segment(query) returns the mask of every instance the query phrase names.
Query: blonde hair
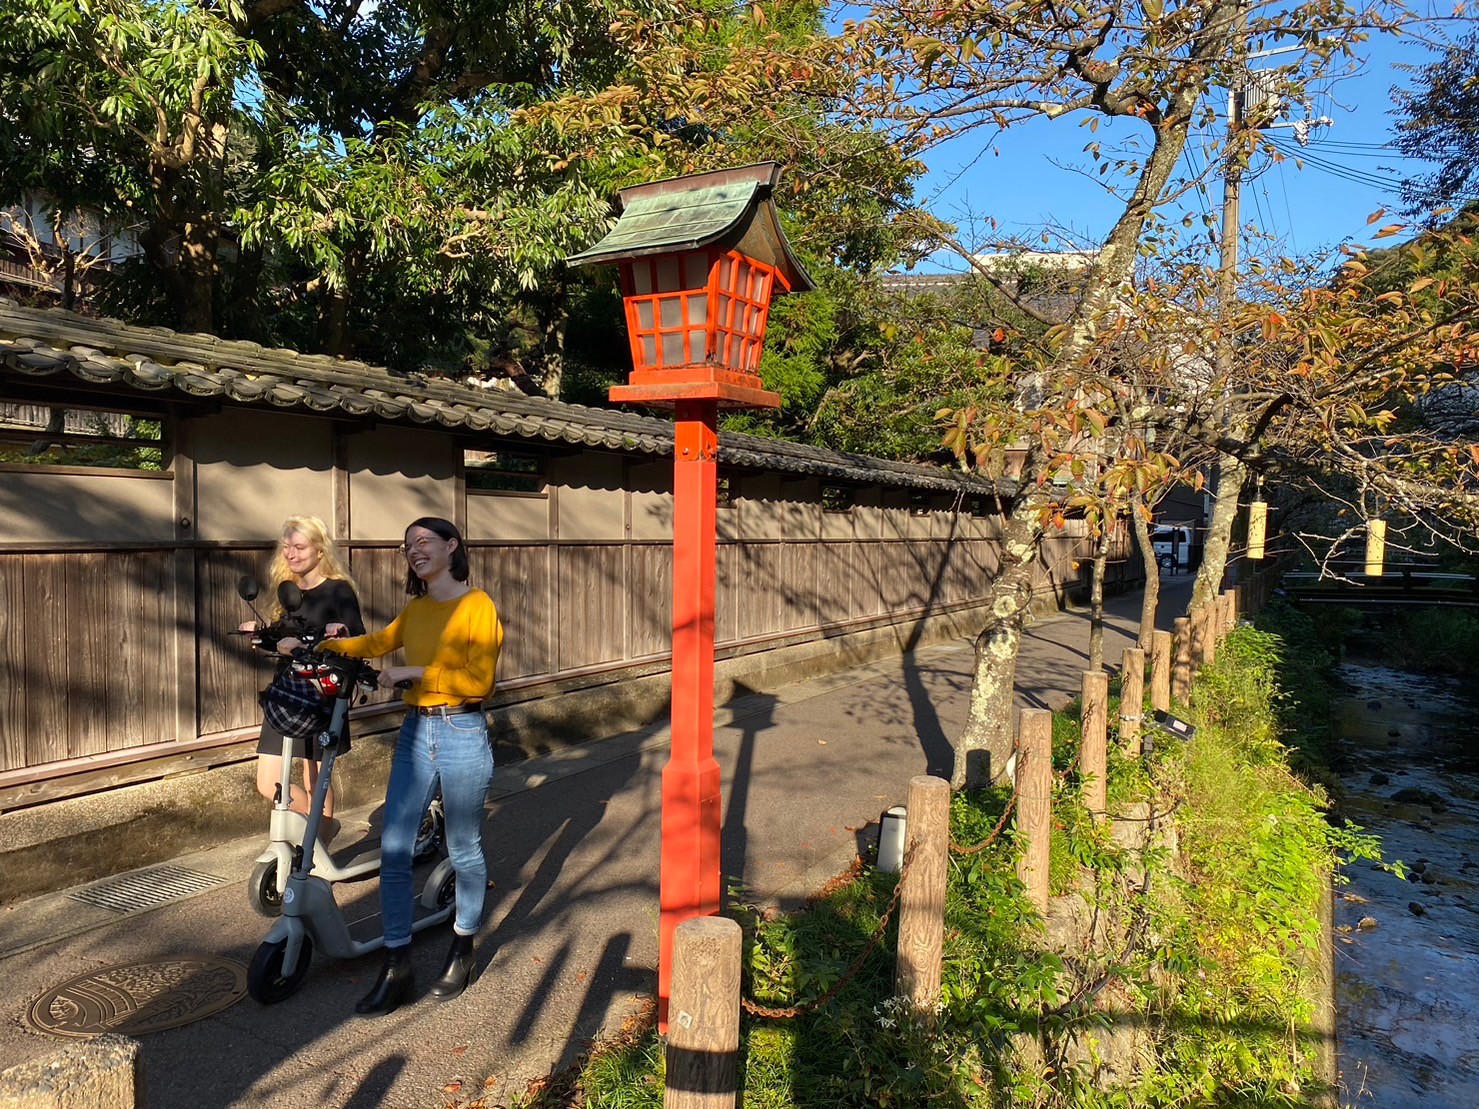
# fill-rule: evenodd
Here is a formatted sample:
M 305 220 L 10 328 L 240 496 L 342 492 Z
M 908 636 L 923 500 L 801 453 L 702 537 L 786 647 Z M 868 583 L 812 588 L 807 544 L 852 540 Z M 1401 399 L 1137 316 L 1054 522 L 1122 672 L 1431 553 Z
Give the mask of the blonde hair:
M 321 518 L 311 515 L 295 515 L 286 519 L 282 527 L 279 542 L 270 565 L 269 618 L 273 621 L 281 619 L 285 612 L 277 598 L 278 585 L 294 578 L 283 553 L 282 544 L 293 533 L 301 534 L 319 553 L 318 569 L 326 580 L 335 579 L 345 581 L 357 595 L 358 587 L 342 561 L 325 523 Z

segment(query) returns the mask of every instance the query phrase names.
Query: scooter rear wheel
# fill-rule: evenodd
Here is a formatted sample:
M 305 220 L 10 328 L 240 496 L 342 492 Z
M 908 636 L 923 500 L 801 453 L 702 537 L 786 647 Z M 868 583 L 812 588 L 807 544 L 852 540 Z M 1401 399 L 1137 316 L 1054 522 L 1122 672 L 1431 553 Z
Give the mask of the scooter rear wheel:
M 423 817 L 413 849 L 413 859 L 419 861 L 445 850 L 445 835 L 444 818 L 440 793 L 438 793 Z
M 281 914 L 282 906 L 282 893 L 278 883 L 278 864 L 276 860 L 258 862 L 252 871 L 248 887 L 249 903 L 254 911 L 267 918 L 275 918 Z
M 259 946 L 248 969 L 247 980 L 248 992 L 253 999 L 264 1005 L 274 1004 L 288 998 L 300 988 L 307 974 L 313 953 L 312 938 L 304 934 L 296 965 L 291 975 L 283 975 L 283 963 L 287 943 L 286 939 L 264 943 Z

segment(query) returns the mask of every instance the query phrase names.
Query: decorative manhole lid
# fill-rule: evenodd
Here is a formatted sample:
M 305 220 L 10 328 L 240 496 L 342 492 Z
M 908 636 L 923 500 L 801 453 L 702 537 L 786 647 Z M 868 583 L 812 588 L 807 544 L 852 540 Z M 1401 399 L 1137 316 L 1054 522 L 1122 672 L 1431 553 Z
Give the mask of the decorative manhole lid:
M 238 1001 L 246 993 L 246 968 L 237 962 L 209 956 L 183 956 L 115 966 L 75 977 L 45 992 L 30 1004 L 22 1017 L 25 1026 L 36 1032 L 66 1038 L 85 1038 L 107 1033 L 135 1036 L 180 1026 L 219 1012 Z

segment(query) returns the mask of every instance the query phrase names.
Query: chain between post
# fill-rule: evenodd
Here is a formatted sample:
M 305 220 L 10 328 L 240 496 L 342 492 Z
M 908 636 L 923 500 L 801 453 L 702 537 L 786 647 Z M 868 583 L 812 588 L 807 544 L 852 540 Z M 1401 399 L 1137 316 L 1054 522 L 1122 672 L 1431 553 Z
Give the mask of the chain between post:
M 904 885 L 904 881 L 914 857 L 914 851 L 912 847 L 905 855 L 902 863 L 898 882 L 876 930 L 866 947 L 836 982 L 817 998 L 788 1007 L 767 1007 L 741 994 L 741 1007 L 750 1015 L 768 1019 L 792 1019 L 816 1010 L 834 998 L 855 976 L 880 942 L 898 905 Z

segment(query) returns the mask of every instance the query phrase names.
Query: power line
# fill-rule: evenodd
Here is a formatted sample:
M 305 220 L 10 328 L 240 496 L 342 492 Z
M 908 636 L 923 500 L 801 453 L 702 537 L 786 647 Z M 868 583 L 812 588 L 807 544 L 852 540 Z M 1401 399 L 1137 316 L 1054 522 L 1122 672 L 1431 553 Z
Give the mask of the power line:
M 1309 149 L 1292 145 L 1286 140 L 1271 137 L 1270 141 L 1275 148 L 1288 157 L 1337 177 L 1381 191 L 1400 195 L 1402 185 L 1401 181 L 1393 178 L 1380 176 L 1345 165 L 1337 161 L 1311 153 Z

